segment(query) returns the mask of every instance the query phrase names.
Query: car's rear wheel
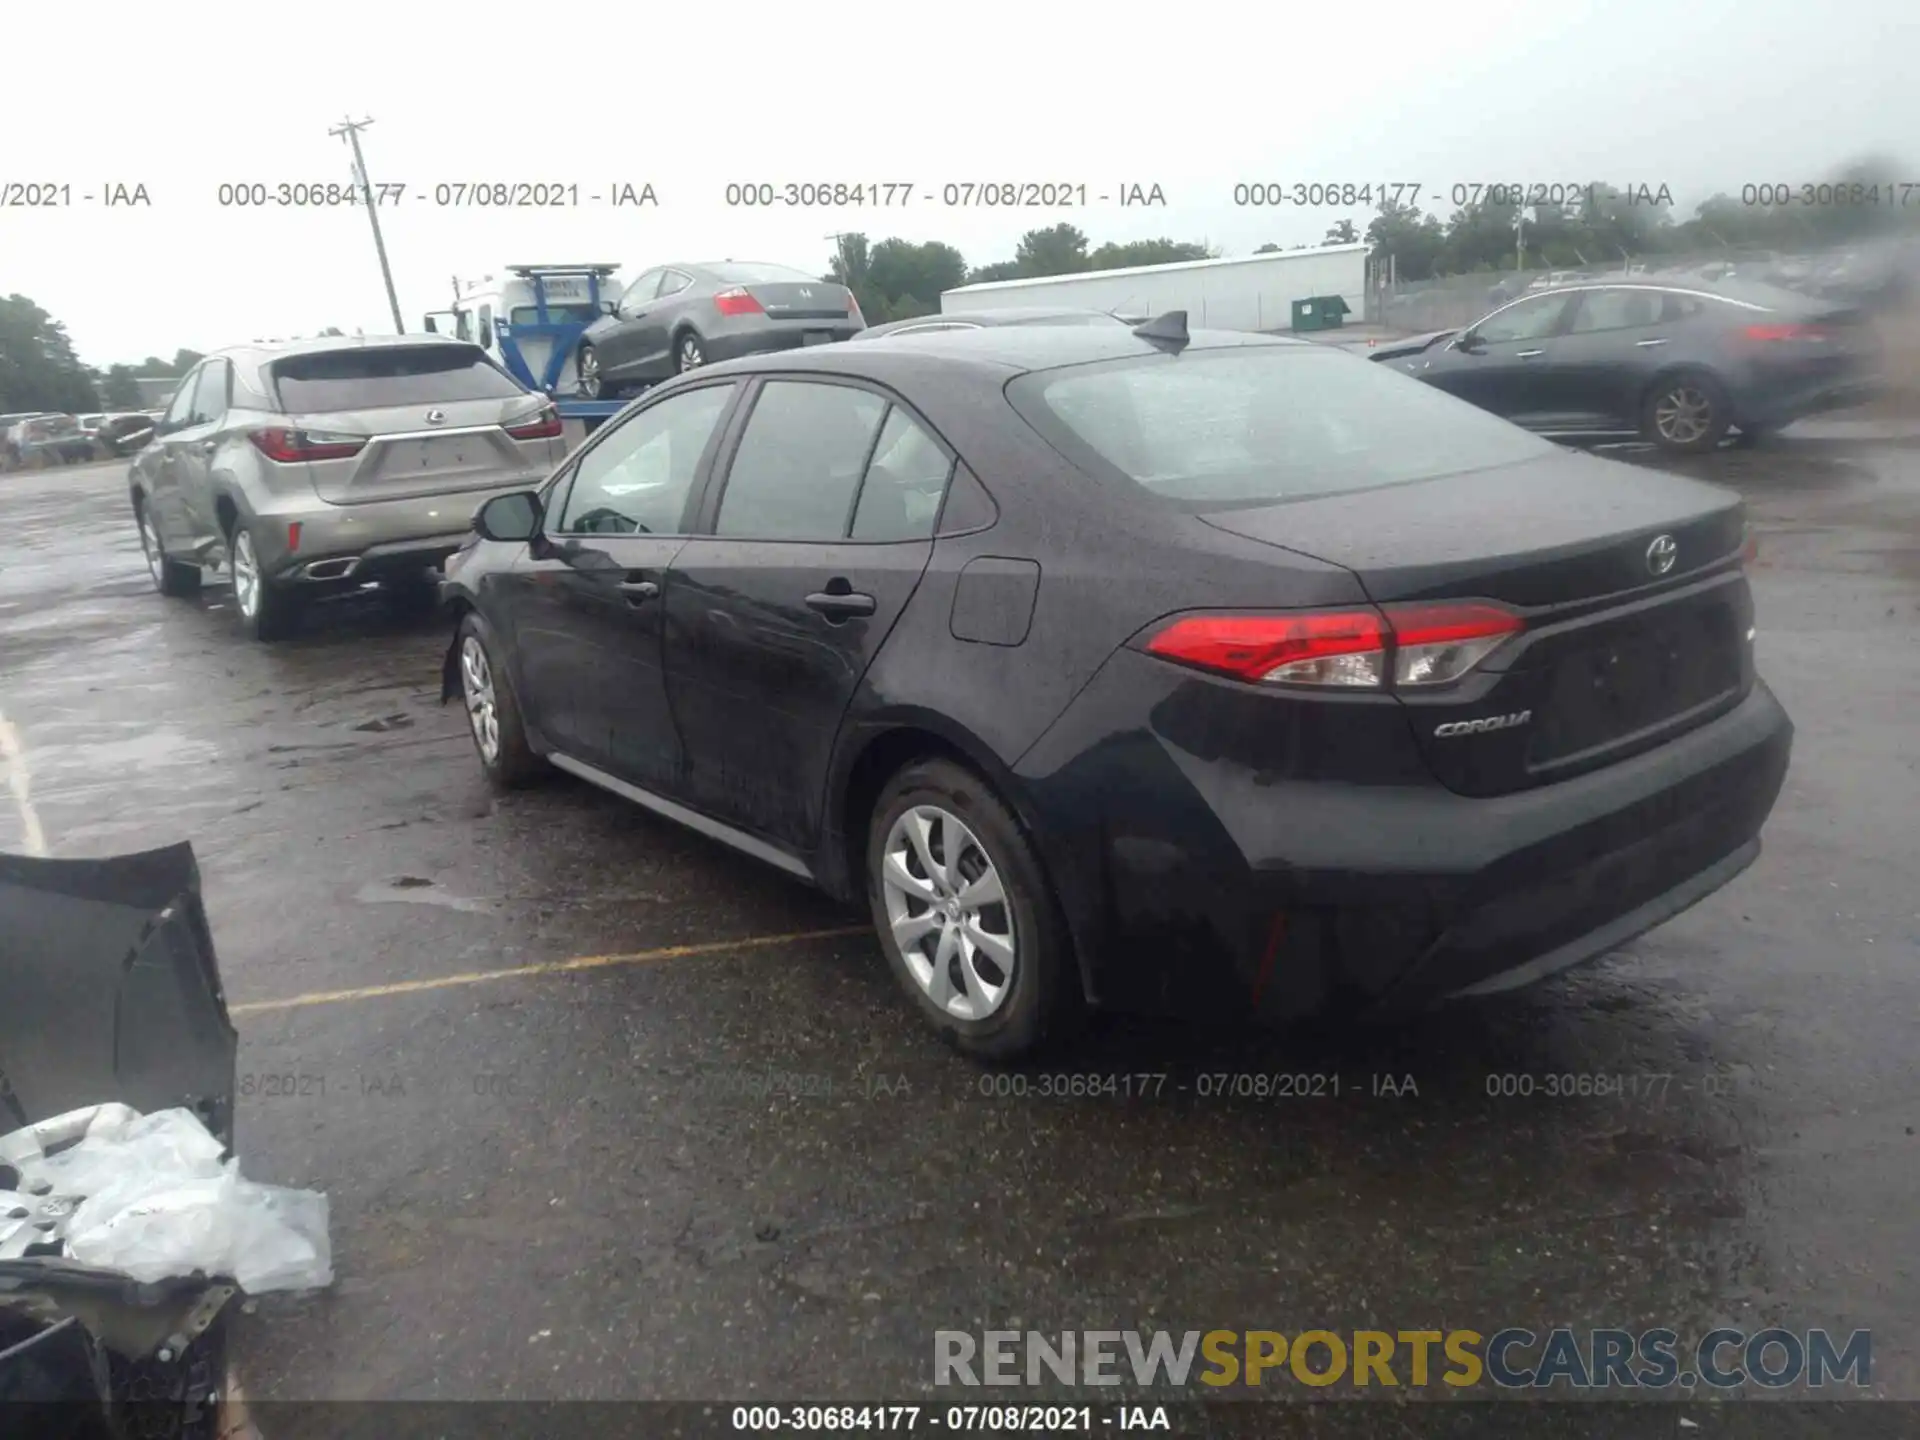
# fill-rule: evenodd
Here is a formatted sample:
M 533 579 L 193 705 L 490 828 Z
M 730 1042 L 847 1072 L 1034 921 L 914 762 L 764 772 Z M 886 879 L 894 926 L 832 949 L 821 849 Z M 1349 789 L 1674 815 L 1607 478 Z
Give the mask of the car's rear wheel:
M 1681 372 L 1658 381 L 1648 395 L 1643 408 L 1643 433 L 1648 440 L 1663 449 L 1676 453 L 1698 453 L 1715 448 L 1730 426 L 1729 400 L 1724 389 L 1715 378 L 1702 372 Z
M 617 397 L 619 387 L 604 374 L 596 347 L 589 343 L 582 343 L 575 359 L 579 392 L 588 399 L 613 399 Z
M 544 773 L 547 765 L 529 746 L 516 696 L 489 643 L 486 629 L 471 612 L 463 617 L 456 635 L 457 661 L 461 695 L 482 769 L 490 783 L 501 790 L 522 788 Z
M 264 574 L 255 541 L 247 524 L 236 519 L 229 534 L 228 551 L 235 606 L 243 630 L 250 638 L 264 642 L 281 639 L 296 627 L 300 610 L 299 596 L 284 585 L 276 584 Z
M 146 564 L 155 589 L 165 597 L 181 598 L 197 595 L 201 589 L 202 573 L 198 565 L 176 561 L 167 557 L 164 547 L 148 513 L 144 499 L 135 499 L 134 507 L 137 527 Z
M 701 337 L 693 331 L 686 331 L 681 334 L 676 342 L 675 351 L 675 366 L 677 373 L 683 373 L 701 367 L 705 362 L 705 354 Z
M 976 773 L 944 759 L 914 762 L 893 776 L 882 790 L 871 816 L 865 862 L 870 906 L 880 941 L 897 978 L 926 1019 L 957 1049 L 980 1060 L 1009 1061 L 1025 1056 L 1069 1027 L 1082 1002 L 1067 936 L 1035 851 L 1012 813 Z

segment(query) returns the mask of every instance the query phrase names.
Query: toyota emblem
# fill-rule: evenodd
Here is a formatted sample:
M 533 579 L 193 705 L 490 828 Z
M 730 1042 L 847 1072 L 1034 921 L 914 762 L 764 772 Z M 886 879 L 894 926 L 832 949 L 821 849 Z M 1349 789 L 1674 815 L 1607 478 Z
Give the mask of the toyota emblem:
M 438 409 L 432 409 L 427 412 L 425 419 L 427 424 L 439 424 L 444 422 L 446 418 L 445 411 Z
M 1678 554 L 1677 542 L 1670 534 L 1662 534 L 1651 541 L 1647 548 L 1645 556 L 1647 568 L 1652 575 L 1659 576 L 1669 573 L 1675 566 Z

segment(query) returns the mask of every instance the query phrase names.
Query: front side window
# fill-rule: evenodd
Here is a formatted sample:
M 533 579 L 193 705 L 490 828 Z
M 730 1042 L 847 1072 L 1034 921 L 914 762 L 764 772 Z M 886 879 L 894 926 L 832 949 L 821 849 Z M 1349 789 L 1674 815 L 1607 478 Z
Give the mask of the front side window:
M 163 427 L 170 429 L 182 428 L 187 422 L 192 412 L 194 396 L 204 366 L 191 372 L 183 379 L 173 395 L 161 422 Z
M 1520 301 L 1492 315 L 1473 328 L 1473 333 L 1488 343 L 1542 339 L 1551 332 L 1567 301 L 1566 295 L 1547 295 Z
M 844 385 L 797 381 L 771 381 L 762 388 L 731 464 L 715 528 L 718 535 L 765 539 L 832 540 L 844 538 L 857 489 L 889 403 L 869 391 Z
M 208 424 L 217 422 L 224 417 L 228 409 L 228 385 L 229 367 L 223 359 L 206 362 L 201 369 L 194 395 L 191 424 Z
M 1025 375 L 1007 387 L 1015 408 L 1061 452 L 1092 475 L 1119 473 L 1151 494 L 1188 510 L 1272 504 L 1296 498 L 1361 490 L 1549 456 L 1556 447 L 1462 400 L 1376 363 L 1323 346 L 1239 346 L 1069 367 Z
M 659 401 L 631 417 L 581 454 L 557 533 L 626 534 L 681 534 L 683 517 L 701 461 L 735 388 L 730 383 L 696 388 Z

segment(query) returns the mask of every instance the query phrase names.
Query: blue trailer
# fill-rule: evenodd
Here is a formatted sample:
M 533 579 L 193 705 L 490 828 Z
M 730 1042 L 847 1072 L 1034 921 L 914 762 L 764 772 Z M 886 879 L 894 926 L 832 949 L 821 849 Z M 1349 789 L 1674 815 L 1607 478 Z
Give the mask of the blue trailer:
M 553 398 L 562 419 L 580 421 L 589 432 L 624 407 L 625 401 L 588 399 L 578 394 L 575 362 L 582 336 L 595 321 L 613 309 L 621 287 L 614 280 L 617 264 L 572 264 L 510 265 L 501 277 L 489 275 L 470 281 L 453 280 L 455 299 L 452 309 L 427 315 L 426 328 L 433 333 L 450 333 L 479 344 L 523 384 Z

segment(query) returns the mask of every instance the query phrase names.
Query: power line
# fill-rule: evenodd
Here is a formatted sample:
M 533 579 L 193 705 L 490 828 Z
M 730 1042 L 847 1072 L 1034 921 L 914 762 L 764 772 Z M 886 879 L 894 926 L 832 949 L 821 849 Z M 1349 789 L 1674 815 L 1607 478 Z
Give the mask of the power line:
M 359 139 L 359 132 L 373 123 L 371 117 L 358 121 L 346 120 L 338 127 L 328 129 L 331 136 L 344 137 L 350 145 L 354 159 L 355 177 L 360 185 L 372 228 L 373 237 L 393 320 L 395 334 L 405 334 L 405 328 L 378 219 L 378 209 L 370 184 Z

